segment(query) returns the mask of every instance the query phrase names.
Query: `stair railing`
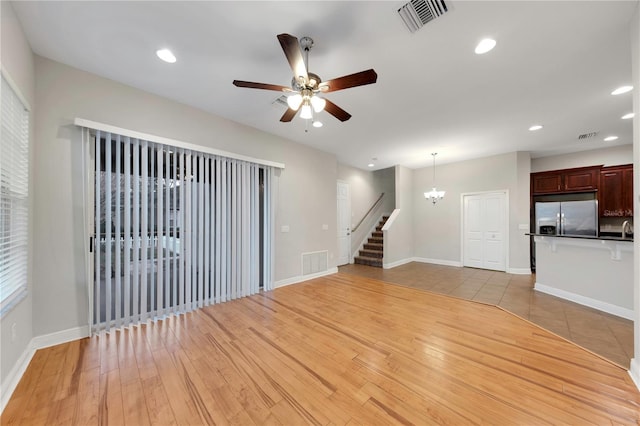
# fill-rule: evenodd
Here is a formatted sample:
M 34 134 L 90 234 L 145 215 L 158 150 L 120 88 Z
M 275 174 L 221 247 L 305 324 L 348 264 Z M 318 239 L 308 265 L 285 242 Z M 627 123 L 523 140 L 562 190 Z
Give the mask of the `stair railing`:
M 378 198 L 369 209 L 356 225 L 353 228 L 351 232 L 355 232 L 357 229 L 371 213 L 381 202 L 385 194 L 383 193 L 382 192 Z

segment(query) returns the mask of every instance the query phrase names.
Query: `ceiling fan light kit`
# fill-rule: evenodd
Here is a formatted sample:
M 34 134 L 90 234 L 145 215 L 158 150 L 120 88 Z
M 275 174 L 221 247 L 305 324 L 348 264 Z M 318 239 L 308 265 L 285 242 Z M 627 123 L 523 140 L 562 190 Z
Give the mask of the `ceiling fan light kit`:
M 323 82 L 319 76 L 308 71 L 308 54 L 314 43 L 310 37 L 302 37 L 299 42 L 295 36 L 280 33 L 277 37 L 293 72 L 293 76 L 290 87 L 271 84 L 234 80 L 233 84 L 238 87 L 277 91 L 291 93 L 287 98 L 287 104 L 288 108 L 280 119 L 281 122 L 290 122 L 300 110 L 300 117 L 306 120 L 313 119 L 313 113 L 319 113 L 324 110 L 342 122 L 346 121 L 351 118 L 350 114 L 329 100 L 319 96 L 318 93 L 326 93 L 364 85 L 372 84 L 377 81 L 377 73 L 372 69 Z

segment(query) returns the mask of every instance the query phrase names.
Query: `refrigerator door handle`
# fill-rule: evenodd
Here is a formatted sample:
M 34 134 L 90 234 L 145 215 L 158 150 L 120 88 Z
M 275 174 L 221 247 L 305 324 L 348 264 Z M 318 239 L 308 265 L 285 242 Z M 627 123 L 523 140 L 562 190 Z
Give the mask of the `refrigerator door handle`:
M 562 230 L 561 225 L 562 223 L 560 217 L 560 213 L 559 211 L 556 215 L 556 234 L 558 235 L 562 234 Z

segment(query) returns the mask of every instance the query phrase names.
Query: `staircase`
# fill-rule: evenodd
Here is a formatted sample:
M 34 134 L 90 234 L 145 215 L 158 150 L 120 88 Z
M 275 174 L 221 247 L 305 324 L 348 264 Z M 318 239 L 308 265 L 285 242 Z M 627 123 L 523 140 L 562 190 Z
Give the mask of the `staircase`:
M 364 244 L 363 249 L 359 251 L 359 256 L 354 257 L 354 263 L 364 265 L 378 267 L 382 268 L 383 256 L 383 235 L 382 228 L 390 216 L 383 216 L 381 220 L 369 238 L 367 243 Z

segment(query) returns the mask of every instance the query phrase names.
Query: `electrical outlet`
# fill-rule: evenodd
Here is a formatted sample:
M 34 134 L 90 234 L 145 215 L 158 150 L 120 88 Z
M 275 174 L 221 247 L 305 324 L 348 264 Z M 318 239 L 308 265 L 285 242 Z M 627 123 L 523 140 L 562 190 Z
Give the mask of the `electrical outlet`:
M 11 326 L 11 341 L 14 342 L 16 341 L 17 337 L 17 324 L 14 322 Z

